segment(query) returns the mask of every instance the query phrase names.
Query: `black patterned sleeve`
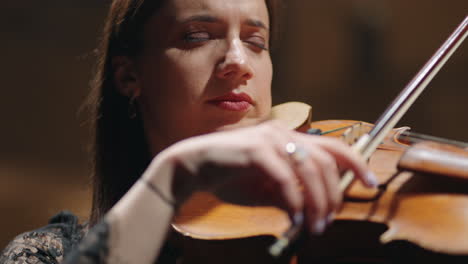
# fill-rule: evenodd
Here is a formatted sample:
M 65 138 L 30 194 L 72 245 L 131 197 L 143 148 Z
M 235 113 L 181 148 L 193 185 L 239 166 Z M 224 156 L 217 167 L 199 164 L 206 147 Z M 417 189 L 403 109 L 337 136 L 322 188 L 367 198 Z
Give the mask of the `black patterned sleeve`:
M 73 249 L 67 257 L 64 263 L 69 264 L 91 264 L 106 263 L 108 251 L 109 224 L 104 220 L 97 224 L 90 230 L 88 234 L 83 240 L 77 247 Z
M 0 264 L 65 264 L 95 264 L 108 262 L 109 248 L 109 240 L 110 224 L 104 220 L 97 224 L 88 231 L 88 225 L 79 225 L 77 217 L 67 212 L 62 212 L 51 219 L 48 226 L 29 232 L 24 233 L 18 236 L 1 252 L 0 259 Z M 155 263 L 176 263 L 177 259 L 181 256 L 181 252 L 176 248 L 167 243 Z
M 68 212 L 61 212 L 50 220 L 49 225 L 39 229 L 19 235 L 12 241 L 7 246 L 0 254 L 0 264 L 20 264 L 24 263 L 39 264 L 53 264 L 62 262 L 65 254 L 80 240 L 84 234 L 85 227 L 78 224 L 77 217 Z

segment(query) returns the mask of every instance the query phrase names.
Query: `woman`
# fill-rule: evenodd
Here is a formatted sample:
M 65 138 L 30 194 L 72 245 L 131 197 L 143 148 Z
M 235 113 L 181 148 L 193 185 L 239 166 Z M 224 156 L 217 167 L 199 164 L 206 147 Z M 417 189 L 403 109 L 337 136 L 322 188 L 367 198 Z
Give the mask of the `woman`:
M 96 132 L 94 190 L 93 208 L 90 222 L 93 227 L 79 245 L 75 246 L 86 231 L 69 214 L 53 218 L 52 227 L 21 235 L 9 245 L 2 257 L 6 263 L 24 260 L 39 263 L 57 263 L 70 250 L 68 263 L 153 263 L 158 257 L 162 259 L 172 246 L 167 244 L 167 236 L 172 218 L 181 203 L 195 190 L 208 190 L 229 201 L 240 202 L 251 198 L 262 203 L 281 207 L 293 217 L 305 215 L 305 226 L 313 233 L 322 233 L 342 198 L 337 186 L 341 170 L 350 169 L 369 186 L 375 183 L 373 175 L 367 171 L 366 164 L 345 145 L 335 140 L 305 135 L 291 131 L 274 122 L 266 121 L 270 115 L 272 68 L 270 54 L 271 36 L 275 31 L 277 0 L 234 0 L 230 1 L 208 0 L 115 0 L 111 7 L 99 52 L 98 67 L 91 102 L 94 111 Z M 297 180 L 303 183 L 304 190 L 298 191 Z

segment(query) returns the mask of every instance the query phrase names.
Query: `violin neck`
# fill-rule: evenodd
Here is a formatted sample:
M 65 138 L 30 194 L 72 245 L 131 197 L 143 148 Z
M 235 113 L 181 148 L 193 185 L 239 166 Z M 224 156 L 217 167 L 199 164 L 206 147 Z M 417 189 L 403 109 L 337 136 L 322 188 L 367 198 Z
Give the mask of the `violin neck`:
M 451 145 L 465 149 L 468 148 L 468 143 L 454 140 L 437 137 L 418 133 L 407 131 L 405 131 L 400 134 L 399 134 L 397 140 L 405 144 L 412 145 L 421 142 L 426 141 L 430 141 L 439 143 L 444 144 Z

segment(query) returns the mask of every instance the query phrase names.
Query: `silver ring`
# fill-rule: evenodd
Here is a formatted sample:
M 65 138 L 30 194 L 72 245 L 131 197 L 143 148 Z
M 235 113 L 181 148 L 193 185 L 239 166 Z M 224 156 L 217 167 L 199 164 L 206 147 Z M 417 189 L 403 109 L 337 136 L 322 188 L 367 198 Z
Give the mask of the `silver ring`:
M 290 158 L 292 160 L 297 163 L 300 163 L 307 159 L 309 155 L 308 151 L 303 147 L 293 142 L 288 142 L 285 147 L 286 152 Z

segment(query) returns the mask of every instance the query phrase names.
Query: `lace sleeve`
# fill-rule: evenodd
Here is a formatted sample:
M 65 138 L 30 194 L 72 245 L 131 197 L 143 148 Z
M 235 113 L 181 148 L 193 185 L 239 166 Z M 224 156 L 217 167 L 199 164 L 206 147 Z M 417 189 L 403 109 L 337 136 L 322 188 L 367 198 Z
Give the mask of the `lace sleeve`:
M 12 241 L 8 245 L 0 254 L 0 264 L 56 264 L 60 263 L 75 264 L 77 263 L 84 264 L 108 263 L 110 225 L 105 219 L 88 231 L 88 225 L 79 225 L 77 217 L 70 213 L 66 212 L 62 212 L 50 220 L 49 225 L 39 229 L 19 235 Z M 176 263 L 177 258 L 181 255 L 178 249 L 166 243 L 156 263 Z M 117 263 L 114 259 L 111 263 Z
M 61 212 L 50 220 L 49 225 L 39 229 L 19 235 L 12 241 L 8 245 L 3 251 L 0 256 L 0 263 L 5 264 L 17 264 L 21 263 L 42 264 L 50 264 L 61 263 L 65 254 L 71 249 L 71 247 L 79 241 L 83 235 L 83 226 L 78 225 L 77 217 L 68 212 Z
M 83 240 L 67 257 L 64 263 L 69 264 L 89 264 L 106 263 L 108 252 L 108 245 L 109 227 L 108 223 L 104 220 L 97 224 L 90 230 L 88 234 Z
M 50 232 L 29 232 L 17 236 L 4 250 L 0 258 L 0 263 L 4 264 L 21 263 L 29 263 L 33 264 L 40 263 L 50 264 L 55 263 L 60 263 L 63 257 L 64 252 L 61 238 L 54 233 Z
M 108 259 L 109 253 L 109 239 L 110 225 L 105 219 L 92 228 L 87 235 L 78 246 L 75 247 L 65 258 L 64 264 L 98 264 L 112 262 L 110 263 L 122 263 L 118 259 L 114 259 L 111 261 Z M 153 263 L 176 263 L 177 258 L 181 256 L 181 251 L 168 243 L 166 243 L 158 259 Z

